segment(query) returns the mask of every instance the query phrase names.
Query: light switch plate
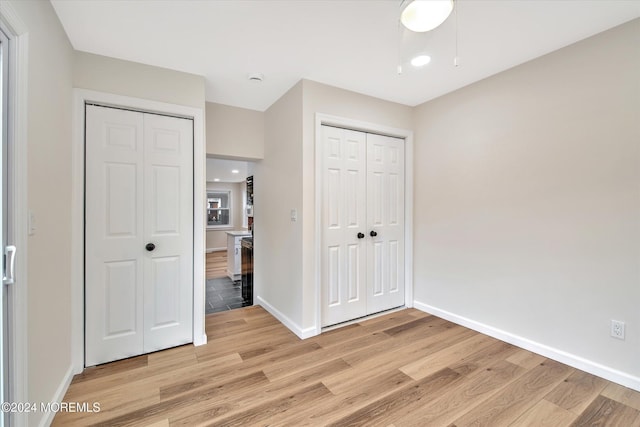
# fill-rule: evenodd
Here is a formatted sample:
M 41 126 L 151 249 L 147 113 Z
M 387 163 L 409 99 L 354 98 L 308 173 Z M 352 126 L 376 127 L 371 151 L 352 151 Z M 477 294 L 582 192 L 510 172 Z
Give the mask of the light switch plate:
M 36 230 L 36 219 L 35 214 L 32 210 L 28 210 L 28 235 L 34 235 Z
M 291 218 L 291 222 L 296 222 L 297 220 L 297 209 L 291 209 L 290 218 Z

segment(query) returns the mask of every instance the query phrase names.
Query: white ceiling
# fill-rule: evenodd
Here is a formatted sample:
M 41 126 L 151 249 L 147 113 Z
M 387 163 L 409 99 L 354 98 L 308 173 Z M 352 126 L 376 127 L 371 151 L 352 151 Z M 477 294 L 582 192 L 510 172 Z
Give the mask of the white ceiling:
M 205 76 L 207 101 L 264 111 L 299 80 L 305 78 L 408 105 L 413 106 L 640 16 L 640 0 L 457 0 L 459 68 L 452 65 L 455 52 L 455 18 L 453 14 L 439 29 L 423 34 L 398 29 L 399 0 L 258 0 L 250 1 L 200 0 L 51 0 L 74 48 L 83 51 L 192 73 Z M 405 62 L 419 49 L 433 56 L 432 62 L 419 70 L 405 64 L 403 75 L 396 73 L 400 57 Z M 247 76 L 255 71 L 265 75 L 263 83 L 248 82 Z
M 213 158 L 207 158 L 206 163 L 206 182 L 224 182 L 228 183 L 241 182 L 245 181 L 249 173 L 249 166 L 248 162 Z M 237 173 L 233 173 L 232 170 L 237 170 Z

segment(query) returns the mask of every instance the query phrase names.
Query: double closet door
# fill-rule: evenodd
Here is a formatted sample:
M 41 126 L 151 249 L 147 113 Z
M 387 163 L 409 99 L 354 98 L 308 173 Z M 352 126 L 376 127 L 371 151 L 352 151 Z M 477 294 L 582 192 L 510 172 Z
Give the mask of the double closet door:
M 87 105 L 85 139 L 86 149 L 85 194 L 85 365 L 90 366 L 192 342 L 193 304 L 193 120 L 91 105 Z
M 322 125 L 322 177 L 323 181 L 321 278 L 322 326 L 328 326 L 405 305 L 404 270 L 404 139 L 395 138 Z

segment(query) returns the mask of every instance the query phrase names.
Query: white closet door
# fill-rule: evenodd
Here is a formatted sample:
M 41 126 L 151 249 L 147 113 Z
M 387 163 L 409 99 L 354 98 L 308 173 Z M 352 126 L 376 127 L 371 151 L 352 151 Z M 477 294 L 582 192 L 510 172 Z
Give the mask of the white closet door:
M 86 106 L 85 313 L 86 366 L 128 357 L 192 341 L 192 296 L 193 158 L 192 124 L 190 120 L 167 117 L 103 107 Z
M 366 137 L 365 133 L 324 126 L 322 130 L 323 158 L 322 245 L 321 263 L 322 325 L 327 326 L 363 316 L 367 314 L 366 290 L 366 165 Z
M 143 259 L 145 242 L 143 232 L 143 114 L 110 108 L 86 106 L 86 115 L 85 276 L 85 313 L 86 366 L 137 355 L 143 353 Z
M 144 353 L 192 342 L 192 321 L 193 289 L 192 282 L 193 260 L 192 238 L 193 234 L 193 130 L 192 120 L 148 114 L 144 114 L 144 226 L 145 243 L 155 244 L 155 249 L 144 252 Z
M 322 207 L 322 239 L 321 270 L 322 326 L 328 326 L 404 305 L 405 301 L 404 274 L 404 140 L 400 139 L 331 127 L 322 125 L 323 194 Z
M 397 138 L 371 134 L 367 134 L 367 220 L 368 228 L 367 239 L 368 243 L 367 254 L 367 310 L 369 314 L 386 310 L 404 305 L 405 301 L 404 276 L 404 140 Z

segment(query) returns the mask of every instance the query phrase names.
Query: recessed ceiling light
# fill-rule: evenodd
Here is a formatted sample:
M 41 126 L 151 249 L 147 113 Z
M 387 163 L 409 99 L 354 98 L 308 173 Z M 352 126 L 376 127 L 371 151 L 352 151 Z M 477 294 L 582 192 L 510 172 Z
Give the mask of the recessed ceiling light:
M 264 79 L 264 75 L 261 73 L 252 73 L 248 75 L 248 80 L 254 82 L 262 82 Z
M 420 55 L 411 59 L 411 64 L 415 67 L 421 67 L 428 64 L 431 60 L 431 57 L 427 55 Z
M 221 180 L 218 178 L 214 178 L 213 182 L 214 180 L 214 182 L 218 182 Z
M 231 170 L 231 173 L 236 174 L 240 173 L 239 172 L 239 170 L 235 169 Z

